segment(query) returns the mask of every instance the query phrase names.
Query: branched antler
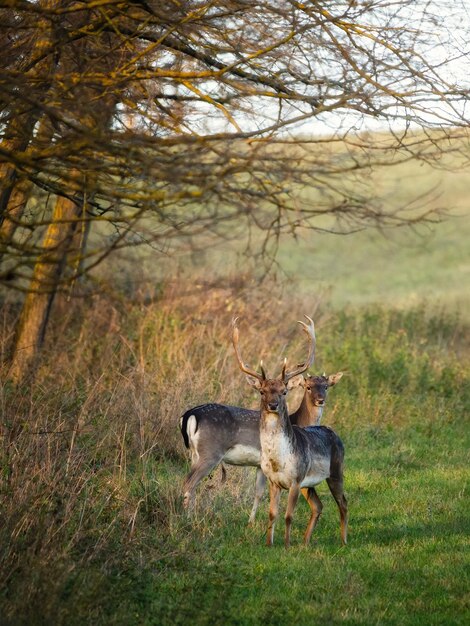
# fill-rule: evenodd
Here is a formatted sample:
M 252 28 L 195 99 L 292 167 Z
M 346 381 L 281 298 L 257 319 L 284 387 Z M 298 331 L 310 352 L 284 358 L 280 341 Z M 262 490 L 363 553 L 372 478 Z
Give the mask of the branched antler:
M 232 329 L 233 327 L 232 336 L 233 346 L 234 346 L 236 357 L 239 364 L 241 370 L 245 373 L 261 381 L 266 380 L 266 374 L 261 361 L 261 375 L 247 366 L 243 361 L 240 354 L 238 345 L 239 337 L 239 330 L 237 325 L 239 317 L 237 317 L 232 320 Z
M 298 322 L 302 327 L 304 331 L 309 337 L 309 350 L 308 355 L 305 361 L 294 369 L 286 372 L 287 362 L 285 358 L 281 375 L 281 379 L 285 382 L 307 370 L 312 364 L 314 360 L 316 340 L 313 320 L 306 315 L 304 317 L 308 320 L 308 324 L 301 321 Z M 260 363 L 261 375 L 245 364 L 242 359 L 239 350 L 238 343 L 239 341 L 238 316 L 232 320 L 232 339 L 236 355 L 240 369 L 245 373 L 261 381 L 266 380 L 267 377 L 261 361 Z
M 303 363 L 298 365 L 295 369 L 288 372 L 286 370 L 286 360 L 285 358 L 281 376 L 283 381 L 286 382 L 292 378 L 306 371 L 313 363 L 315 355 L 316 338 L 315 335 L 314 323 L 312 319 L 306 315 L 303 316 L 308 320 L 308 324 L 301 321 L 298 321 L 309 338 L 309 350 L 307 358 Z

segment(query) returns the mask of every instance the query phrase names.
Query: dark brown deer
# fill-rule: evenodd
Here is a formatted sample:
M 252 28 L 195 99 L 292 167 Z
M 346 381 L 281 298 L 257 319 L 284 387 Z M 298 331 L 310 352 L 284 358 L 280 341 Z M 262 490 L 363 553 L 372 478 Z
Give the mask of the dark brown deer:
M 261 396 L 260 421 L 261 468 L 269 481 L 270 499 L 269 520 L 267 536 L 267 546 L 273 546 L 275 520 L 278 516 L 280 495 L 282 488 L 288 490 L 288 501 L 286 513 L 285 546 L 289 548 L 291 526 L 294 512 L 301 490 L 311 509 L 311 516 L 304 537 L 305 544 L 309 543 L 311 536 L 322 510 L 322 504 L 314 487 L 325 479 L 339 508 L 341 536 L 344 545 L 347 541 L 348 508 L 343 489 L 343 473 L 344 447 L 339 437 L 332 429 L 322 426 L 313 426 L 302 428 L 291 424 L 287 410 L 286 395 L 296 377 L 307 369 L 308 361 L 292 370 L 287 372 L 285 361 L 280 377 L 270 380 L 262 367 L 259 374 L 243 363 L 238 346 L 239 334 L 236 318 L 233 324 L 233 343 L 240 368 L 247 376 L 248 383 L 258 390 Z M 308 331 L 307 326 L 301 321 L 303 328 Z
M 261 457 L 260 434 L 260 411 L 213 403 L 209 403 L 188 409 L 181 418 L 180 427 L 185 445 L 191 452 L 191 468 L 184 485 L 185 507 L 191 505 L 197 485 L 220 463 L 232 465 L 257 467 L 255 486 L 255 496 L 249 519 L 250 524 L 254 522 L 257 510 L 265 489 L 266 478 L 260 468 Z M 330 376 L 310 376 L 303 380 L 303 376 L 298 382 L 304 386 L 304 393 L 300 406 L 289 416 L 292 423 L 302 427 L 319 424 L 321 419 L 329 388 L 335 385 L 342 377 L 342 371 Z

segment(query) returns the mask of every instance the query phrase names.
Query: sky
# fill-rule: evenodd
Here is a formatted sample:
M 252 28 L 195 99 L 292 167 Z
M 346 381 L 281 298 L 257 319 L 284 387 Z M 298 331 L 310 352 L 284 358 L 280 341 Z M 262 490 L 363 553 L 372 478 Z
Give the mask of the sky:
M 390 101 L 386 116 L 368 116 L 344 107 L 336 107 L 332 112 L 322 112 L 296 123 L 285 132 L 318 135 L 370 130 L 399 129 L 413 127 L 456 124 L 460 118 L 468 118 L 469 114 L 467 100 L 470 88 L 470 0 L 462 0 L 438 2 L 387 2 L 383 5 L 391 5 L 394 12 L 400 6 L 399 21 L 409 28 L 407 42 L 418 32 L 425 33 L 415 48 L 421 59 L 417 60 L 418 68 L 427 78 L 417 95 L 408 99 L 415 104 L 416 109 L 406 108 L 401 101 L 396 105 Z M 221 132 L 233 133 L 237 131 L 250 132 L 269 125 L 279 119 L 278 102 L 274 98 L 272 106 L 267 99 L 251 102 L 255 115 L 233 111 L 234 124 L 221 111 L 208 104 L 200 106 L 190 122 L 195 131 L 209 134 Z M 341 82 L 341 60 L 329 68 L 326 57 L 320 60 L 315 69 L 320 76 L 334 75 L 335 69 Z M 397 72 L 392 71 L 378 79 L 393 90 L 408 91 L 412 84 L 393 82 Z M 382 47 L 368 37 L 356 39 L 365 49 L 373 50 L 379 59 L 387 53 L 386 46 Z M 296 117 L 303 112 L 309 112 L 305 105 L 299 107 L 283 103 L 283 115 Z M 217 82 L 208 82 L 204 86 L 210 96 L 216 97 L 218 92 Z M 461 92 L 446 101 L 440 95 L 444 89 Z M 369 19 L 363 23 L 372 33 L 378 24 Z M 302 70 L 310 60 L 299 57 L 299 66 Z M 426 7 L 428 19 L 423 21 L 419 11 Z M 331 92 L 327 102 L 331 104 L 335 92 Z M 403 44 L 397 41 L 397 47 L 402 48 Z M 392 30 L 395 24 L 390 20 Z M 380 31 L 375 32 L 380 38 Z

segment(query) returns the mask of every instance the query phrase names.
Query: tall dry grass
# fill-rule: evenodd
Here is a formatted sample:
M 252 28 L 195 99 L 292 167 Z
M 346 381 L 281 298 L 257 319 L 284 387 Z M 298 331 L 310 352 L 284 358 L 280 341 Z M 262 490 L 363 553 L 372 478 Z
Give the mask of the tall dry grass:
M 0 574 L 6 603 L 14 617 L 19 593 L 22 608 L 31 607 L 25 619 L 32 619 L 39 605 L 45 615 L 56 615 L 65 580 L 73 580 L 89 562 L 98 562 L 105 570 L 143 541 L 146 532 L 160 533 L 162 554 L 174 514 L 180 512 L 180 481 L 164 480 L 175 464 L 183 465 L 186 455 L 178 425 L 180 415 L 189 407 L 209 400 L 257 406 L 233 359 L 230 341 L 232 315 L 241 315 L 243 353 L 254 365 L 263 354 L 272 370 L 279 368 L 286 349 L 291 359 L 302 358 L 306 343 L 294 322 L 305 312 L 313 316 L 317 305 L 283 300 L 275 284 L 255 288 L 241 279 L 220 286 L 198 284 L 170 285 L 147 304 L 102 296 L 58 302 L 35 379 L 16 388 L 8 383 L 6 366 L 3 371 L 0 400 L 2 408 L 2 499 L 0 541 L 2 555 Z M 15 311 L 4 306 L 3 329 L 14 328 Z M 12 332 L 3 333 L 2 352 L 6 355 Z
M 334 315 L 320 309 L 314 298 L 302 301 L 273 283 L 254 287 L 249 277 L 220 285 L 172 284 L 160 290 L 158 297 L 141 302 L 101 295 L 57 304 L 35 380 L 16 389 L 8 383 L 6 369 L 2 371 L 0 394 L 2 414 L 0 547 L 1 610 L 4 623 L 71 623 L 70 606 L 82 608 L 76 619 L 106 622 L 107 608 L 129 576 L 135 576 L 150 550 L 154 558 L 173 559 L 197 522 L 201 536 L 212 531 L 205 518 L 217 510 L 218 489 L 205 494 L 213 508 L 202 508 L 198 519 L 188 522 L 181 510 L 181 484 L 187 457 L 178 428 L 179 416 L 189 407 L 209 400 L 251 406 L 258 404 L 238 369 L 230 344 L 230 325 L 233 315 L 241 315 L 241 346 L 245 359 L 254 366 L 262 355 L 270 372 L 280 367 L 284 353 L 293 364 L 304 357 L 305 340 L 294 324 L 306 312 L 317 321 L 318 369 L 347 370 L 339 390 L 329 400 L 329 423 L 349 431 L 351 439 L 361 437 L 361 428 L 380 428 L 383 423 L 401 423 L 415 406 L 442 420 L 467 406 L 470 398 L 461 391 L 466 377 L 455 348 L 468 353 L 459 321 L 437 316 L 430 317 L 422 310 L 403 313 L 375 310 L 360 314 Z M 233 502 L 249 508 L 245 474 L 233 471 L 231 484 Z M 7 353 L 16 312 L 4 306 L 2 352 Z

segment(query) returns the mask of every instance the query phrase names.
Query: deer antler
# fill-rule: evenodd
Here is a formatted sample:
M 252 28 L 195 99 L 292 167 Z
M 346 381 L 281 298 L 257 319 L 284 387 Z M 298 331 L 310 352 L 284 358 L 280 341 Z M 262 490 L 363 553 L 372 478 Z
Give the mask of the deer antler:
M 234 347 L 236 356 L 240 369 L 245 373 L 261 381 L 266 380 L 266 374 L 261 363 L 261 374 L 249 368 L 243 361 L 240 354 L 238 346 L 239 336 L 239 332 L 237 324 L 239 318 L 237 317 L 232 320 L 232 329 L 233 327 L 232 336 L 233 345 Z
M 306 315 L 303 316 L 310 322 L 307 324 L 301 321 L 297 322 L 302 326 L 302 328 L 309 338 L 309 350 L 307 358 L 303 364 L 299 364 L 293 371 L 286 372 L 286 360 L 285 358 L 284 363 L 281 376 L 283 381 L 286 382 L 292 378 L 306 371 L 312 364 L 314 360 L 315 354 L 316 339 L 315 334 L 314 323 L 312 319 Z

